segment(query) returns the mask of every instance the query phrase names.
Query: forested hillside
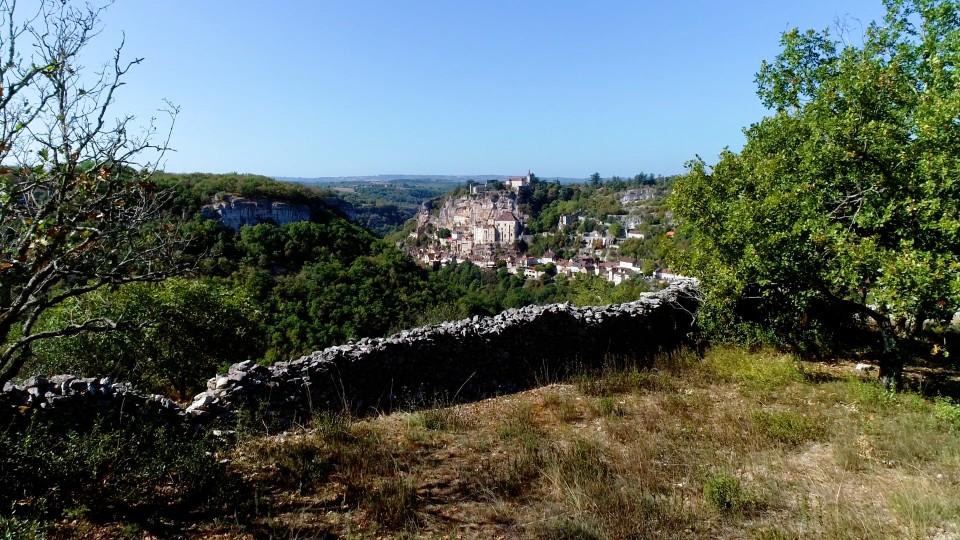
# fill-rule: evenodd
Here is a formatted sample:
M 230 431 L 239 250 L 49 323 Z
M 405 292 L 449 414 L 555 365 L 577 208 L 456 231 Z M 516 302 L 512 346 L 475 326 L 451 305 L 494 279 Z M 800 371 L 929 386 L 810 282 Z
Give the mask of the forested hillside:
M 350 215 L 351 219 L 381 237 L 401 229 L 406 221 L 414 216 L 423 204 L 455 188 L 458 184 L 452 180 L 442 180 L 406 178 L 394 180 L 341 181 L 312 184 L 319 188 L 332 190 L 344 203 L 343 208 Z
M 83 334 L 40 344 L 23 374 L 63 372 L 119 378 L 155 391 L 173 392 L 184 399 L 193 393 L 222 365 L 246 359 L 271 362 L 364 336 L 375 336 L 413 324 L 417 314 L 446 297 L 444 289 L 432 281 L 428 273 L 385 242 L 328 207 L 324 200 L 331 192 L 251 175 L 156 175 L 157 184 L 175 189 L 171 210 L 190 219 L 185 227 L 193 238 L 186 252 L 194 261 L 193 272 L 187 277 L 159 282 L 130 284 L 77 297 L 49 312 L 39 324 L 50 327 L 83 317 L 136 321 L 118 332 Z M 263 223 L 233 231 L 201 215 L 200 207 L 219 192 L 300 203 L 311 207 L 311 221 L 283 224 Z
M 254 175 L 201 173 L 180 175 L 161 173 L 152 178 L 160 188 L 174 190 L 167 211 L 187 219 L 184 228 L 191 240 L 184 253 L 192 262 L 188 276 L 151 283 L 133 283 L 80 295 L 51 310 L 38 322 L 41 328 L 54 328 L 75 321 L 99 318 L 129 322 L 115 332 L 82 334 L 38 343 L 20 377 L 38 374 L 71 373 L 82 376 L 109 376 L 134 383 L 146 390 L 167 393 L 186 399 L 201 389 L 210 375 L 227 364 L 249 359 L 269 364 L 363 337 L 373 337 L 413 326 L 479 315 L 493 315 L 506 308 L 566 301 L 584 305 L 633 300 L 648 287 L 642 281 L 616 287 L 596 277 L 527 280 L 505 272 L 484 270 L 467 263 L 434 270 L 422 268 L 398 249 L 345 217 L 330 203 L 331 191 Z M 227 194 L 307 205 L 311 212 L 311 220 L 285 224 L 261 223 L 234 231 L 199 211 L 215 197 Z

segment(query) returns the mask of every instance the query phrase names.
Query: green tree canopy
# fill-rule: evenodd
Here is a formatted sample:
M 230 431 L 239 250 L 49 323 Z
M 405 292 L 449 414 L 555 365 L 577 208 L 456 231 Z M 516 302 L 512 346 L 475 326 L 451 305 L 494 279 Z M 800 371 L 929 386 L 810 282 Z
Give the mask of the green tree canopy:
M 623 232 L 623 227 L 621 223 L 618 222 L 614 222 L 609 226 L 608 231 L 614 238 L 618 238 L 622 236 Z
M 681 224 L 680 234 L 690 234 L 692 250 L 678 263 L 683 272 L 701 277 L 705 298 L 704 320 L 729 326 L 743 321 L 743 304 L 754 306 L 779 337 L 794 342 L 811 337 L 817 321 L 809 318 L 815 306 L 845 307 L 870 319 L 882 329 L 881 378 L 899 377 L 903 361 L 895 338 L 914 335 L 926 319 L 947 319 L 960 305 L 960 68 L 960 2 L 953 0 L 888 0 L 885 21 L 868 25 L 861 44 L 853 45 L 824 32 L 790 30 L 782 35 L 782 52 L 771 62 L 764 62 L 757 77 L 759 98 L 773 113 L 745 130 L 746 144 L 740 153 L 725 150 L 712 168 L 699 157 L 688 164 L 689 172 L 676 183 L 672 203 Z
M 185 400 L 205 387 L 205 380 L 225 365 L 243 360 L 260 358 L 264 350 L 263 314 L 256 309 L 251 298 L 241 289 L 203 280 L 173 278 L 160 283 L 129 283 L 113 291 L 104 289 L 70 299 L 48 312 L 39 325 L 41 329 L 62 327 L 77 319 L 98 318 L 141 321 L 137 326 L 107 333 L 86 333 L 40 343 L 27 370 L 34 373 L 71 373 L 81 376 L 109 376 L 136 384 L 145 390 L 170 394 Z

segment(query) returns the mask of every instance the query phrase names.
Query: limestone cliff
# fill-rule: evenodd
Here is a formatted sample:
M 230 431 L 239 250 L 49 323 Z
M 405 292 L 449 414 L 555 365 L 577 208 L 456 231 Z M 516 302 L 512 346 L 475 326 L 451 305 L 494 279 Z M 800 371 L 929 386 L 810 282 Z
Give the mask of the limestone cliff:
M 210 204 L 204 206 L 202 210 L 204 217 L 220 220 L 224 225 L 234 230 L 239 230 L 240 226 L 262 223 L 273 223 L 279 225 L 302 221 L 309 221 L 311 217 L 311 210 L 305 205 L 259 198 L 246 198 L 228 194 L 216 197 Z

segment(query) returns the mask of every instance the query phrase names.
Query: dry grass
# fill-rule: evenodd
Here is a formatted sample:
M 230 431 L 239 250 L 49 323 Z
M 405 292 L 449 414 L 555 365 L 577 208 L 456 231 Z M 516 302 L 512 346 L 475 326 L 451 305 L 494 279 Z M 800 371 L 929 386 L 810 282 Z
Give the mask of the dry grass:
M 701 361 L 685 355 L 663 360 L 650 372 L 622 364 L 571 381 L 489 401 L 357 420 L 326 416 L 299 432 L 251 439 L 237 447 L 232 463 L 260 488 L 258 513 L 237 519 L 215 532 L 238 537 L 447 538 L 746 538 L 769 539 L 818 538 L 960 538 L 960 408 L 946 400 L 932 401 L 910 394 L 891 395 L 846 365 L 799 364 L 789 357 L 770 352 L 748 354 L 734 349 L 714 349 Z

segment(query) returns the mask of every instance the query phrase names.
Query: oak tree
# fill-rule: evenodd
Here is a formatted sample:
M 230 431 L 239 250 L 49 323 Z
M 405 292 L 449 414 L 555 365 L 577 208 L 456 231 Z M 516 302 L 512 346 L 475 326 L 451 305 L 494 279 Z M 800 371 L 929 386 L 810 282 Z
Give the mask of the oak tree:
M 851 310 L 880 329 L 880 376 L 888 381 L 900 378 L 903 364 L 902 340 L 916 336 L 927 320 L 948 320 L 960 305 L 960 2 L 955 0 L 887 0 L 884 21 L 870 24 L 857 41 L 841 29 L 839 39 L 826 32 L 790 30 L 782 35 L 782 51 L 772 62 L 764 62 L 757 77 L 758 95 L 772 114 L 745 129 L 746 142 L 741 152 L 725 151 L 711 168 L 699 157 L 688 164 L 688 173 L 676 183 L 672 201 L 684 235 L 690 235 L 693 248 L 681 263 L 683 271 L 700 277 L 705 296 L 704 319 L 728 327 L 744 321 L 740 309 L 747 300 L 781 338 L 792 339 L 817 326 L 809 317 L 814 306 Z

